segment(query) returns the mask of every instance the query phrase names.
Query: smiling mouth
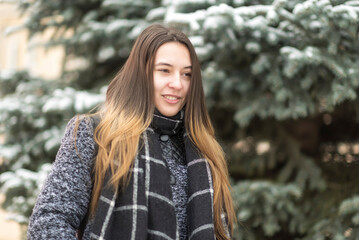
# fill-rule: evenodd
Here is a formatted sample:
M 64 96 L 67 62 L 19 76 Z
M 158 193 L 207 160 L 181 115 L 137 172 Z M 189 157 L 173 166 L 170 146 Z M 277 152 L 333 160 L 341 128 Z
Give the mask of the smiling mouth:
M 181 97 L 170 95 L 163 95 L 164 98 L 166 102 L 173 104 L 174 104 L 180 101 Z
M 173 96 L 164 95 L 164 99 L 165 98 L 169 100 L 176 100 L 181 98 Z

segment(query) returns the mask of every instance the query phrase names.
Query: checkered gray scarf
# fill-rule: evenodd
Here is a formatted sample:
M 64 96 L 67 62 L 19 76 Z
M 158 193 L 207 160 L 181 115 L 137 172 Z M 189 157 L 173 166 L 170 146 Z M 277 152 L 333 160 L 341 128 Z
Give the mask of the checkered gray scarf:
M 130 183 L 126 189 L 115 191 L 110 187 L 103 187 L 94 220 L 91 239 L 101 239 L 105 240 L 120 239 L 130 240 L 161 239 L 175 240 L 179 239 L 179 233 L 176 221 L 175 207 L 170 186 L 170 176 L 166 161 L 163 159 L 158 134 L 150 127 L 143 134 L 140 141 L 140 147 L 134 161 Z M 183 133 L 183 138 L 188 169 L 188 201 L 187 205 L 188 221 L 188 238 L 194 240 L 215 239 L 213 216 L 213 188 L 210 168 L 207 160 L 203 158 L 187 136 Z M 154 113 L 153 123 L 164 129 L 174 133 L 183 127 L 184 110 L 182 110 L 176 116 L 169 118 Z M 107 176 L 104 183 L 111 177 Z

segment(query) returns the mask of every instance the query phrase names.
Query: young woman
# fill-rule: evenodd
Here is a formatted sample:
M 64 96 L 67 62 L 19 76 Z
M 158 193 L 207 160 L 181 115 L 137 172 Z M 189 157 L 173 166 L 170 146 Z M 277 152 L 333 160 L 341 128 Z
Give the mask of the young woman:
M 215 139 L 213 129 L 206 109 L 199 62 L 194 49 L 188 38 L 178 30 L 155 24 L 145 29 L 137 39 L 126 63 L 109 85 L 105 103 L 97 114 L 74 118 L 69 122 L 52 170 L 40 194 L 33 212 L 28 229 L 28 239 L 153 239 L 229 239 L 235 219 L 226 163 L 222 149 Z

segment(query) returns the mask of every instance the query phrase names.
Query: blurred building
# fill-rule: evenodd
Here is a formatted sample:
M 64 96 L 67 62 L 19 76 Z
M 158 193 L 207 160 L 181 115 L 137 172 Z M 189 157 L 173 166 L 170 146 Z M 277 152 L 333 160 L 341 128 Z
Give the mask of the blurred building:
M 21 30 L 9 34 L 9 30 L 21 25 L 26 19 L 26 15 L 21 16 L 17 6 L 17 1 L 4 0 L 0 0 L 0 72 L 11 70 L 27 70 L 31 75 L 40 77 L 51 80 L 59 76 L 60 75 L 63 56 L 63 49 L 59 47 L 47 50 L 39 47 L 37 48 L 33 46 L 35 42 L 43 42 L 51 36 L 51 31 L 47 31 L 41 36 L 36 36 L 30 40 L 27 30 Z M 6 220 L 7 213 L 0 209 L 0 240 L 17 240 L 21 239 L 20 227 L 16 222 Z M 3 202 L 3 196 L 0 195 L 0 202 Z
M 61 71 L 62 61 L 64 53 L 61 47 L 52 48 L 47 50 L 40 47 L 35 47 L 34 43 L 44 42 L 51 37 L 52 32 L 51 30 L 44 32 L 42 36 L 37 35 L 30 39 L 27 30 L 21 30 L 13 32 L 11 30 L 19 26 L 26 21 L 26 15 L 21 16 L 20 12 L 17 5 L 17 1 L 4 0 L 0 0 L 0 71 L 9 70 L 28 70 L 32 75 L 41 77 L 47 79 L 53 79 L 59 76 Z

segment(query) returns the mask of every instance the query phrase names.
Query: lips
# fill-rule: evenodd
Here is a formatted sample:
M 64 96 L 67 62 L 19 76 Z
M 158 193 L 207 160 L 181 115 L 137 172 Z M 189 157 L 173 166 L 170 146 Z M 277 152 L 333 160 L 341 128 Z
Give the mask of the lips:
M 180 101 L 181 97 L 174 95 L 162 95 L 165 101 L 172 104 L 178 103 Z

